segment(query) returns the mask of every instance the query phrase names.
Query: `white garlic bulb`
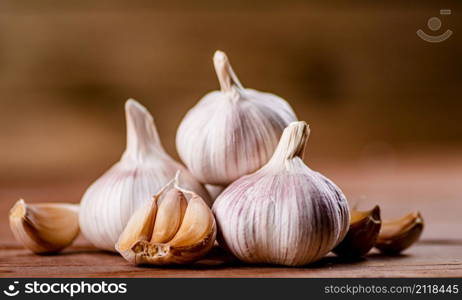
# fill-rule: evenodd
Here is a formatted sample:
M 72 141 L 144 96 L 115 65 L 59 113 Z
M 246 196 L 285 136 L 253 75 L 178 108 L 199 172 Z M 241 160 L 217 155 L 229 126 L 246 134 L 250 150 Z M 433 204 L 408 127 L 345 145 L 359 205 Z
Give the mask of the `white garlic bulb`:
M 214 56 L 214 65 L 221 87 L 221 91 L 213 91 L 208 94 L 186 114 L 179 127 L 176 139 L 177 149 L 181 158 L 191 172 L 199 181 L 209 184 L 226 186 L 237 179 L 258 169 L 269 160 L 277 144 L 283 130 L 289 123 L 298 120 L 289 104 L 283 99 L 273 94 L 261 92 L 251 89 L 244 89 L 233 71 L 225 53 L 217 51 Z
M 181 171 L 181 183 L 184 187 L 196 192 L 210 205 L 212 204 L 207 191 L 184 167 L 170 157 L 165 151 L 162 146 L 152 117 L 142 105 L 132 99 L 127 101 L 125 106 L 127 125 L 127 147 L 121 159 L 100 178 L 89 187 L 82 199 L 80 213 L 80 222 L 81 230 L 85 237 L 97 247 L 104 250 L 115 251 L 115 244 L 133 212 L 148 201 L 167 183 L 174 177 L 177 171 Z
M 346 234 L 349 226 L 349 211 L 345 196 L 335 184 L 319 173 L 312 170 L 304 164 L 302 158 L 309 131 L 306 122 L 294 122 L 285 129 L 275 153 L 267 164 L 255 173 L 243 177 L 233 183 L 216 199 L 213 208 L 221 235 L 219 239 L 221 244 L 231 251 L 236 257 L 245 262 L 278 264 L 293 266 L 308 264 L 322 258 L 340 242 Z

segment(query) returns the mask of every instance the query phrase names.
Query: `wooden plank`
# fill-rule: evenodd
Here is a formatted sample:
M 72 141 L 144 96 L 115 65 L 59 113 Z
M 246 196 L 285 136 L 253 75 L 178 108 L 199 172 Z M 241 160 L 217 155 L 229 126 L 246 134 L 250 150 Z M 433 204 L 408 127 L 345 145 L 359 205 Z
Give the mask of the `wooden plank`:
M 192 266 L 169 268 L 149 268 L 132 266 L 118 255 L 100 251 L 94 248 L 81 236 L 76 240 L 75 245 L 58 255 L 48 256 L 35 255 L 24 249 L 15 241 L 8 227 L 7 212 L 19 195 L 32 202 L 65 201 L 77 202 L 88 183 L 79 181 L 59 183 L 38 183 L 26 185 L 14 184 L 0 188 L 0 211 L 4 213 L 0 219 L 0 277 L 174 277 L 419 277 L 462 277 L 462 221 L 459 216 L 462 206 L 460 199 L 461 189 L 459 176 L 461 168 L 459 163 L 441 164 L 436 158 L 426 161 L 434 163 L 423 163 L 420 159 L 414 162 L 410 159 L 401 162 L 393 172 L 376 166 L 370 169 L 338 165 L 332 168 L 327 168 L 329 176 L 341 185 L 352 203 L 356 203 L 360 198 L 360 207 L 367 208 L 378 202 L 382 207 L 385 217 L 398 216 L 412 210 L 422 210 L 426 225 L 421 241 L 400 256 L 396 257 L 389 257 L 373 252 L 365 259 L 350 261 L 342 260 L 332 255 L 315 264 L 299 268 L 246 265 L 238 262 L 216 249 L 205 259 Z M 365 194 L 367 198 L 360 197 Z
M 224 254 L 218 249 L 214 249 L 213 253 L 203 260 L 192 266 L 163 268 L 153 267 L 140 267 L 132 266 L 119 256 L 115 254 L 99 251 L 89 246 L 75 246 L 58 255 L 50 256 L 38 256 L 16 246 L 7 247 L 3 246 L 1 250 L 0 267 L 0 277 L 7 277 L 460 277 L 462 273 L 462 241 L 453 241 L 449 243 L 442 241 L 423 241 L 403 255 L 396 257 L 387 257 L 374 252 L 365 258 L 353 261 L 347 261 L 331 255 L 317 263 L 306 267 L 294 268 L 271 266 L 265 266 L 245 265 Z

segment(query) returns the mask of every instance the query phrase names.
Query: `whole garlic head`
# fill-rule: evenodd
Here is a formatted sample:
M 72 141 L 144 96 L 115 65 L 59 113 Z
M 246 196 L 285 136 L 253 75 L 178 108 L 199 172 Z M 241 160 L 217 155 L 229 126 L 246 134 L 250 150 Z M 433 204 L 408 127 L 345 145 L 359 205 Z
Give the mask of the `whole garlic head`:
M 309 134 L 309 130 L 306 122 L 293 122 L 285 129 L 278 146 L 272 158 L 263 168 L 252 174 L 243 177 L 231 184 L 215 201 L 213 208 L 220 234 L 219 241 L 240 260 L 252 263 L 264 263 L 294 266 L 307 264 L 320 259 L 330 251 L 344 238 L 349 226 L 349 211 L 345 196 L 335 184 L 319 173 L 312 170 L 304 164 L 302 157 Z
M 182 121 L 177 132 L 176 142 L 178 152 L 183 161 L 194 176 L 203 183 L 226 186 L 242 176 L 255 171 L 265 164 L 270 158 L 285 127 L 290 123 L 297 120 L 296 116 L 289 104 L 283 99 L 273 94 L 261 92 L 251 89 L 244 89 L 233 71 L 225 53 L 217 51 L 214 57 L 214 63 L 222 91 L 212 91 L 201 99 L 186 115 Z
M 121 159 L 101 177 L 88 188 L 81 201 L 80 218 L 80 224 L 81 230 L 85 237 L 97 247 L 104 250 L 115 251 L 115 244 L 133 212 L 144 204 L 167 183 L 174 177 L 177 171 L 181 169 L 181 183 L 184 187 L 196 192 L 211 206 L 212 202 L 205 188 L 186 169 L 167 154 L 162 146 L 152 117 L 142 105 L 132 99 L 127 101 L 125 106 L 127 123 L 127 147 Z

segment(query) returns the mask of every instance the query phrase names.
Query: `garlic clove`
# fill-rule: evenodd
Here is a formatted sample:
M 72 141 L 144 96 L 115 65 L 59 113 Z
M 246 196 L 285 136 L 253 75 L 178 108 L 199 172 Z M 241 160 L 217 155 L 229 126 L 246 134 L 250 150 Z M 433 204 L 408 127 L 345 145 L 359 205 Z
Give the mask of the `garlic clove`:
M 180 228 L 174 238 L 170 242 L 171 245 L 177 247 L 184 247 L 195 244 L 203 240 L 212 232 L 212 228 L 214 225 L 213 215 L 211 211 L 200 197 L 194 195 L 189 202 L 184 218 Z
M 186 208 L 188 204 L 184 195 L 182 192 L 175 189 L 172 189 L 166 193 L 166 195 L 159 207 L 158 216 L 155 223 L 151 241 L 155 243 L 164 243 L 170 241 L 174 237 L 181 225 L 185 214 Z
M 275 264 L 297 266 L 308 264 L 319 260 L 334 248 L 346 235 L 349 225 L 349 211 L 346 199 L 341 190 L 330 180 L 306 166 L 302 159 L 310 131 L 306 122 L 292 122 L 284 131 L 273 155 L 266 165 L 256 172 L 242 177 L 227 187 L 216 200 L 213 206 L 213 210 L 219 230 L 219 243 L 242 261 L 252 263 Z
M 119 242 L 118 246 L 123 252 L 131 247 L 137 242 L 143 240 L 149 240 L 152 233 L 152 228 L 154 223 L 156 219 L 157 207 L 157 202 L 153 201 L 152 203 L 148 203 L 143 207 L 137 210 L 131 217 L 124 230 L 119 238 Z
M 418 211 L 413 213 L 410 213 L 399 219 L 387 221 L 383 222 L 375 247 L 385 254 L 398 254 L 408 248 L 417 241 L 420 237 L 424 227 L 424 222 L 422 216 Z
M 244 175 L 254 172 L 264 165 L 270 158 L 284 129 L 289 123 L 297 120 L 296 116 L 289 104 L 283 99 L 275 95 L 250 89 L 244 88 L 235 74 L 225 53 L 217 50 L 213 59 L 221 90 L 211 92 L 205 96 L 192 108 L 187 112 L 180 125 L 177 132 L 176 143 L 178 152 L 182 160 L 191 172 L 201 183 L 226 186 Z
M 163 265 L 192 263 L 207 254 L 214 244 L 216 235 L 216 225 L 212 212 L 203 199 L 193 192 L 178 187 L 178 174 L 174 181 L 170 182 L 157 194 L 153 198 L 153 204 L 139 209 L 131 218 L 116 244 L 117 251 L 128 261 L 134 264 Z M 187 205 L 185 209 L 183 199 L 187 200 Z M 154 209 L 159 201 L 159 209 Z M 137 234 L 142 231 L 143 235 Z
M 14 205 L 9 214 L 9 224 L 15 238 L 19 242 L 25 247 L 35 253 L 41 254 L 54 253 L 58 252 L 70 245 L 79 234 L 79 226 L 78 219 L 79 205 L 60 203 L 50 203 L 28 204 L 21 199 Z
M 366 211 L 351 210 L 350 226 L 346 236 L 338 246 L 332 251 L 342 257 L 360 257 L 366 255 L 375 244 L 381 227 L 380 207 L 376 205 L 372 210 Z
M 125 105 L 127 128 L 127 146 L 119 162 L 118 162 L 88 188 L 81 201 L 80 224 L 83 235 L 98 248 L 111 251 L 115 251 L 114 247 L 132 214 L 139 208 L 148 203 L 150 198 L 155 194 L 173 178 L 179 169 L 181 173 L 180 183 L 185 188 L 193 191 L 200 195 L 210 207 L 213 202 L 204 186 L 196 180 L 188 170 L 168 155 L 163 148 L 152 117 L 148 110 L 135 100 L 129 99 Z

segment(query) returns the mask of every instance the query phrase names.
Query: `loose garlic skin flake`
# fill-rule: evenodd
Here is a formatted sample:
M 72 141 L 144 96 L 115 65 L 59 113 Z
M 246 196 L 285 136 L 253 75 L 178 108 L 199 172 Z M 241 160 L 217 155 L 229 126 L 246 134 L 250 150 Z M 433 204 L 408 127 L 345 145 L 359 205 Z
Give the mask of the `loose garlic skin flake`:
M 233 71 L 225 53 L 217 51 L 214 57 L 215 68 L 221 87 L 221 91 L 212 91 L 201 99 L 186 115 L 178 128 L 176 140 L 177 149 L 181 158 L 193 175 L 202 183 L 226 186 L 242 176 L 255 171 L 264 165 L 270 158 L 285 127 L 290 123 L 297 120 L 296 116 L 289 104 L 283 99 L 273 94 L 243 88 Z
M 335 184 L 319 173 L 312 170 L 304 164 L 302 157 L 309 132 L 306 122 L 293 122 L 285 129 L 274 155 L 266 165 L 255 173 L 242 177 L 230 185 L 216 200 L 213 207 L 219 230 L 219 242 L 240 260 L 251 263 L 263 263 L 293 266 L 304 265 L 319 260 L 335 247 L 346 235 L 349 225 L 349 210 L 345 196 Z
M 97 247 L 104 250 L 115 251 L 115 244 L 126 225 L 131 215 L 144 204 L 175 176 L 177 171 L 181 169 L 181 184 L 200 195 L 210 207 L 212 202 L 204 186 L 198 182 L 186 168 L 171 158 L 162 147 L 152 116 L 143 106 L 134 100 L 128 100 L 125 105 L 127 124 L 127 147 L 120 161 L 89 187 L 82 199 L 80 215 L 80 224 L 81 230 L 85 237 Z

